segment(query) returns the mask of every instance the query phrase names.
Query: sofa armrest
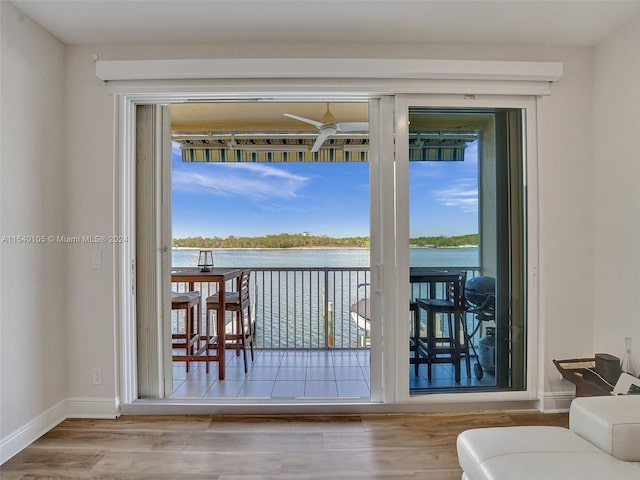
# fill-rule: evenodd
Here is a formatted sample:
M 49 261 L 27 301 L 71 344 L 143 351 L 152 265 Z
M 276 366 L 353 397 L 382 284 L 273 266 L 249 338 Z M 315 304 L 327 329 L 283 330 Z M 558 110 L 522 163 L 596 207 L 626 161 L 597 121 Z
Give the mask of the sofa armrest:
M 621 460 L 635 462 L 640 462 L 640 395 L 622 395 L 616 396 L 581 397 L 573 400 L 570 409 L 569 419 L 570 429 L 607 453 Z

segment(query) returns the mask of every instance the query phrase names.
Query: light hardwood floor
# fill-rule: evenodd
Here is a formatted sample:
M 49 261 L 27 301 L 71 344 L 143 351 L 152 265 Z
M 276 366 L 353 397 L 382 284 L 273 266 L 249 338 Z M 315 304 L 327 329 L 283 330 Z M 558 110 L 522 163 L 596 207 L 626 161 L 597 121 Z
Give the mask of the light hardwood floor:
M 455 446 L 456 436 L 464 430 L 477 427 L 523 425 L 568 425 L 567 414 L 541 414 L 537 412 L 499 412 L 423 414 L 270 417 L 200 416 L 123 416 L 115 420 L 66 420 L 0 467 L 1 480 L 78 479 L 163 480 L 174 479 L 250 480 L 399 479 L 460 480 L 461 476 Z

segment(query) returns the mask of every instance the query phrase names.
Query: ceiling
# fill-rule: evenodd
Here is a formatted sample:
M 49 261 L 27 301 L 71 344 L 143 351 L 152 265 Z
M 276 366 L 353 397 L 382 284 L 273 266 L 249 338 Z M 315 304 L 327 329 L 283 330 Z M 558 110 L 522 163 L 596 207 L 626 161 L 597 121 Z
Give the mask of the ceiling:
M 380 1 L 358 0 L 35 0 L 12 0 L 14 5 L 67 44 L 100 44 L 150 42 L 170 43 L 181 42 L 254 43 L 320 43 L 367 42 L 399 44 L 404 43 L 495 43 L 521 45 L 554 45 L 587 46 L 595 45 L 633 16 L 640 13 L 640 0 L 491 0 L 394 0 Z M 332 51 L 329 57 L 340 53 Z
M 172 139 L 180 143 L 184 162 L 325 162 L 359 162 L 368 160 L 369 133 L 368 128 L 368 102 L 287 102 L 254 101 L 242 102 L 170 103 Z M 425 160 L 444 161 L 464 160 L 464 152 L 468 142 L 476 140 L 486 121 L 487 114 L 479 113 L 440 112 L 416 110 L 410 116 L 409 148 L 411 161 Z M 322 135 L 328 125 L 333 126 L 331 134 Z M 325 125 L 311 125 L 301 117 L 305 118 Z M 350 129 L 344 123 L 356 122 Z
M 239 151 L 294 151 L 304 153 L 310 162 L 313 157 L 310 153 L 320 133 L 320 129 L 316 126 L 299 119 L 289 118 L 284 114 L 291 114 L 322 123 L 326 121 L 338 125 L 342 122 L 368 122 L 368 102 L 342 102 L 323 103 L 317 102 L 288 102 L 254 101 L 245 102 L 174 103 L 170 105 L 172 138 L 183 144 L 183 150 L 206 149 L 214 160 L 196 160 L 204 153 L 195 151 L 187 154 L 187 158 L 197 158 L 189 161 L 224 161 L 219 150 L 227 150 L 226 156 L 243 156 Z M 351 148 L 356 148 L 360 151 L 365 151 L 368 143 L 368 126 L 355 131 L 345 132 L 334 131 L 330 136 L 332 142 L 320 140 L 323 150 L 322 154 L 326 154 L 326 148 L 338 148 L 342 151 L 345 143 Z M 329 120 L 325 116 L 328 108 L 334 120 Z
M 307 123 L 286 117 L 283 113 L 289 113 L 320 121 L 327 110 L 327 103 L 306 102 L 304 103 L 274 102 L 222 103 L 175 104 L 171 104 L 171 126 L 173 133 L 186 132 L 209 132 L 220 133 L 243 132 L 309 132 L 314 134 L 318 131 L 316 127 Z M 368 103 L 338 102 L 332 102 L 329 107 L 337 122 L 368 122 Z

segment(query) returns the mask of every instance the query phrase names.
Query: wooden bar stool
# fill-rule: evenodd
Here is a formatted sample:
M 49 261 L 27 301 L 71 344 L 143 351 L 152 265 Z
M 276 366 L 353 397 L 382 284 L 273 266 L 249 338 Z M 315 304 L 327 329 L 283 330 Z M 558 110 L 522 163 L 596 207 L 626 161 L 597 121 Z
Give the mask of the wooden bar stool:
M 176 349 L 185 349 L 185 354 L 186 370 L 188 373 L 190 363 L 189 356 L 195 355 L 199 348 L 199 337 L 201 310 L 201 295 L 199 291 L 190 291 L 186 292 L 172 292 L 172 310 L 184 311 L 184 327 L 182 333 L 178 325 L 176 325 L 177 331 L 172 334 L 172 348 Z M 177 361 L 182 360 L 181 355 L 174 355 L 172 360 Z
M 467 377 L 471 378 L 471 372 L 469 352 L 469 342 L 467 333 L 465 316 L 466 312 L 466 305 L 464 295 L 464 288 L 466 280 L 466 272 L 461 272 L 455 280 L 448 281 L 445 286 L 446 298 L 416 299 L 417 307 L 427 310 L 427 335 L 425 339 L 417 337 L 419 344 L 415 347 L 423 349 L 427 367 L 428 380 L 432 379 L 432 363 L 448 363 L 453 364 L 455 381 L 459 383 L 461 379 L 461 360 L 466 362 Z M 446 322 L 446 331 L 442 328 L 443 336 L 436 335 L 436 315 L 439 315 L 442 321 Z M 420 328 L 417 323 L 415 328 Z
M 251 354 L 251 361 L 254 361 L 253 337 L 254 329 L 251 318 L 250 293 L 249 289 L 250 271 L 247 269 L 242 271 L 238 291 L 225 293 L 225 310 L 235 313 L 235 318 L 232 324 L 231 331 L 225 334 L 225 344 L 223 348 L 235 350 L 237 355 L 243 352 L 244 368 L 245 373 L 248 372 L 246 348 L 249 346 Z M 220 296 L 216 293 L 206 299 L 206 311 L 207 325 L 211 323 L 210 313 L 217 310 Z

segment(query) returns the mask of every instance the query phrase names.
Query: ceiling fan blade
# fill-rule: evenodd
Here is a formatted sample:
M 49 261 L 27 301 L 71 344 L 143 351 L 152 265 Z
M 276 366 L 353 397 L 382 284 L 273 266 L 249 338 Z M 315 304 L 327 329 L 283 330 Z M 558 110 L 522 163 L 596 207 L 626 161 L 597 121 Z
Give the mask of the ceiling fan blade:
M 323 129 L 319 132 L 318 136 L 311 149 L 311 152 L 317 152 L 321 147 L 324 143 L 327 138 L 332 134 L 335 133 L 335 130 L 326 128 L 328 129 Z
M 308 123 L 315 126 L 316 128 L 320 129 L 323 125 L 323 123 L 315 120 L 310 119 L 296 115 L 287 113 L 283 113 L 283 116 L 307 123 Z
M 368 122 L 340 122 L 336 124 L 337 130 L 341 132 L 362 131 L 369 131 L 369 126 Z

